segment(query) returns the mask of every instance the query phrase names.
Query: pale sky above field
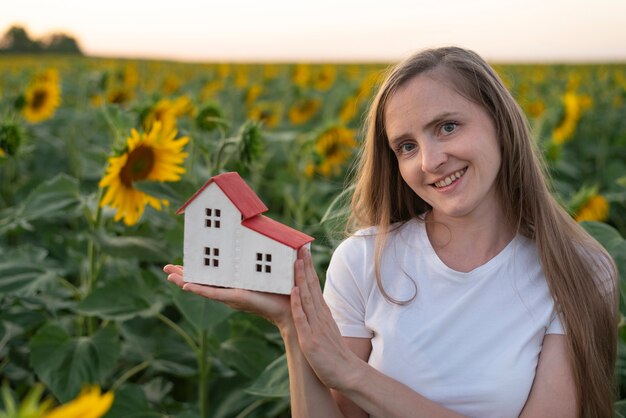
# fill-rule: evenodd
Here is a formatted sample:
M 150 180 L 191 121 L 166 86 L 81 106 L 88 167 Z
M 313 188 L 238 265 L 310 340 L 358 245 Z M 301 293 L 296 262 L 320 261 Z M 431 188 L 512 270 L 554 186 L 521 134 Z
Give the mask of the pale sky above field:
M 310 0 L 305 2 L 296 0 L 109 0 L 97 2 L 86 0 L 5 0 L 0 7 L 0 31 L 5 32 L 11 24 L 22 24 L 35 39 L 54 31 L 62 31 L 77 37 L 84 52 L 90 55 L 124 57 L 164 58 L 189 61 L 395 61 L 418 49 L 453 44 L 470 48 L 492 61 L 504 62 L 519 61 L 626 61 L 626 0 Z

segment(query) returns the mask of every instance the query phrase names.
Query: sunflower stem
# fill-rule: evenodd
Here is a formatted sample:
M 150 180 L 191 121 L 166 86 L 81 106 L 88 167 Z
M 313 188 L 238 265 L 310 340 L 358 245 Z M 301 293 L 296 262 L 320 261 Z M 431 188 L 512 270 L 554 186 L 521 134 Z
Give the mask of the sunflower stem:
M 179 326 L 174 322 L 161 313 L 157 313 L 156 317 L 171 328 L 178 334 L 179 334 L 197 356 L 201 355 L 200 354 L 200 348 L 194 341 L 189 334 L 188 334 Z
M 115 139 L 115 144 L 112 149 L 117 149 L 117 146 L 122 143 L 123 139 L 122 136 L 116 126 L 108 112 L 106 106 L 102 106 L 101 109 L 102 109 L 102 113 L 108 126 L 109 126 L 114 135 Z
M 96 282 L 99 269 L 98 264 L 100 255 L 96 245 L 93 235 L 89 238 L 87 251 L 88 253 L 88 270 L 84 286 L 85 291 L 84 296 L 88 296 L 92 291 Z M 101 220 L 102 219 L 100 202 L 103 196 L 104 189 L 99 187 L 96 204 L 96 211 L 93 217 L 88 220 L 94 234 L 100 228 Z M 95 317 L 86 317 L 87 333 L 88 335 L 92 335 L 95 331 Z
M 198 398 L 200 414 L 201 418 L 209 418 L 208 409 L 209 406 L 208 401 L 208 382 L 210 370 L 210 365 L 207 358 L 208 340 L 208 332 L 205 330 L 200 332 L 199 338 L 200 340 L 200 348 L 198 356 L 199 375 L 198 394 Z
M 244 418 L 248 416 L 252 412 L 259 407 L 268 402 L 269 402 L 269 399 L 259 399 L 249 405 L 236 416 L 235 418 Z
M 110 390 L 112 392 L 116 392 L 119 387 L 131 377 L 147 368 L 150 364 L 150 361 L 146 360 L 130 369 L 123 374 L 120 378 L 115 381 Z
M 224 151 L 228 146 L 235 145 L 237 144 L 238 140 L 235 136 L 230 138 L 225 138 L 222 143 L 216 155 L 216 159 L 215 163 L 216 171 L 218 171 L 222 169 L 224 164 L 222 160 L 222 155 Z

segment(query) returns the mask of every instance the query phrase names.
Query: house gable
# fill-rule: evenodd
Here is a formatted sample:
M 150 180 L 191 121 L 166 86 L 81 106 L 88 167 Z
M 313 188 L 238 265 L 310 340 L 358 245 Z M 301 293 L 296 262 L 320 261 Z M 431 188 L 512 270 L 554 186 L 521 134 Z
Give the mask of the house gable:
M 268 209 L 265 205 L 243 179 L 235 172 L 228 172 L 216 176 L 210 179 L 182 206 L 177 210 L 176 214 L 182 214 L 189 205 L 212 183 L 216 183 L 227 197 L 228 197 L 241 213 L 244 219 L 248 218 L 267 211 Z

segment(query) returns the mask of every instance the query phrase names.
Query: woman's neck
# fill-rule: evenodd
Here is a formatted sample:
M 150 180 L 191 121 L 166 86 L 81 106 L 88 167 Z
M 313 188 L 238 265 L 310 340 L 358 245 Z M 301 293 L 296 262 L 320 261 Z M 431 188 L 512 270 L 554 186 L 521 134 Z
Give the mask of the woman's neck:
M 505 218 L 504 214 L 500 211 L 494 211 L 489 216 L 459 217 L 460 218 L 441 216 L 434 210 L 426 214 L 426 228 L 430 242 L 438 256 L 449 267 L 460 272 L 468 272 L 488 262 L 507 246 L 515 236 L 515 230 Z

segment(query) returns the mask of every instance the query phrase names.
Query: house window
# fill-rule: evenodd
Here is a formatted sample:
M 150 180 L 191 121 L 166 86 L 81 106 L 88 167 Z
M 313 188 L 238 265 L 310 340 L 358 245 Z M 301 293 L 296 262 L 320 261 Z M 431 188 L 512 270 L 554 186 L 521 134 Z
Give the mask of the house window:
M 206 266 L 215 267 L 219 267 L 219 248 L 215 248 L 205 247 L 204 250 L 204 265 Z
M 205 222 L 205 226 L 210 228 L 212 227 L 216 228 L 220 228 L 221 224 L 221 210 L 219 209 L 206 208 L 205 211 L 205 215 L 206 217 Z
M 270 254 L 256 253 L 256 271 L 259 272 L 271 273 L 271 269 L 272 255 Z

